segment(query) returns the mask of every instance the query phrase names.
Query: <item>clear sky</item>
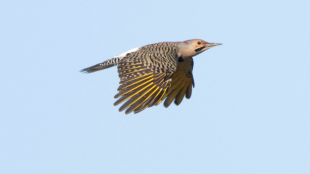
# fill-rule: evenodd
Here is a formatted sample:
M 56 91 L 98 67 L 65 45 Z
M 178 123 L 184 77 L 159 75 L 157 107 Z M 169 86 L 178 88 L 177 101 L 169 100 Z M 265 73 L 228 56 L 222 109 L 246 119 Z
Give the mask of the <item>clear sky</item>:
M 186 174 L 190 173 L 201 174 L 209 173 L 216 174 L 276 174 L 310 174 L 310 0 L 261 0 L 257 1 L 239 0 L 218 0 L 214 1 L 200 0 L 178 0 L 137 1 L 95 0 L 83 1 L 77 0 L 31 1 L 6 0 L 0 2 L 0 60 L 1 64 L 0 137 L 0 174 L 103 174 Z M 79 73 L 81 69 L 101 62 L 130 49 L 149 44 L 166 41 L 182 41 L 196 38 L 223 44 L 194 57 L 194 70 L 195 86 L 190 100 L 184 99 L 179 106 L 172 105 L 167 109 L 162 106 L 149 108 L 138 114 L 126 115 L 113 105 L 117 91 L 119 80 L 116 67 L 90 74 Z

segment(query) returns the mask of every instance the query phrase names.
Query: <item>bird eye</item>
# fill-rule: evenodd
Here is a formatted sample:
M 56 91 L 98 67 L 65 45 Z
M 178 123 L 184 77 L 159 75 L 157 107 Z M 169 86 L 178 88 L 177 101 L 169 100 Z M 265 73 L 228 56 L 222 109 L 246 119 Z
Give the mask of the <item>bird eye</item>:
M 196 43 L 199 45 L 202 43 L 199 41 Z

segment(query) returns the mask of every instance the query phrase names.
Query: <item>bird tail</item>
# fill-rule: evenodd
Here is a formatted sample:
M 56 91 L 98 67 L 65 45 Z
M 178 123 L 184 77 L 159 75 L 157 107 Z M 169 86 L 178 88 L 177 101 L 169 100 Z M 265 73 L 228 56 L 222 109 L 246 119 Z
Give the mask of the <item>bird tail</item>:
M 139 47 L 137 48 L 135 48 L 121 54 L 105 61 L 103 62 L 92 66 L 81 70 L 81 72 L 90 73 L 105 69 L 118 65 L 119 61 L 124 58 L 126 58 L 127 55 L 129 55 L 134 52 L 140 49 Z
M 103 62 L 92 66 L 81 70 L 81 72 L 90 73 L 105 69 L 118 65 L 119 59 L 120 61 L 120 57 L 114 57 L 112 58 L 107 60 Z

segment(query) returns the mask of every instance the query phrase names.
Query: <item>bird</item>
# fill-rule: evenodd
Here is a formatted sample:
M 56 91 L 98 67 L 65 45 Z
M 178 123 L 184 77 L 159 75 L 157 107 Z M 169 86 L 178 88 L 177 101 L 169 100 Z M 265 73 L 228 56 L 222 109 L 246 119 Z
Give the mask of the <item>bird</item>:
M 151 44 L 136 48 L 130 50 L 103 62 L 81 70 L 81 72 L 90 73 L 116 66 L 117 66 L 120 82 L 117 91 L 119 92 L 113 97 L 118 100 L 113 104 L 115 106 L 121 103 L 125 102 L 119 109 L 120 112 L 126 109 L 125 114 L 133 112 L 136 114 L 148 107 L 156 106 L 164 100 L 164 107 L 168 107 L 173 101 L 178 106 L 182 101 L 185 96 L 188 100 L 191 96 L 192 92 L 192 87 L 194 87 L 193 68 L 194 64 L 193 57 L 217 45 L 223 45 L 220 43 L 210 43 L 200 39 L 193 39 L 180 42 L 162 42 Z

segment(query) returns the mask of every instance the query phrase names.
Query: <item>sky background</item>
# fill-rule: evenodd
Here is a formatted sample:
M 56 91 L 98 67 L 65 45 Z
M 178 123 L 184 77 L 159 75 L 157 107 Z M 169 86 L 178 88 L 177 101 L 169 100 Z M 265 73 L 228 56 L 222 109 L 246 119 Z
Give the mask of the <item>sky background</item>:
M 103 174 L 186 174 L 190 173 L 201 174 L 209 173 L 216 174 L 273 174 L 310 173 L 310 0 L 262 0 L 258 1 L 238 0 L 195 0 L 119 1 L 111 0 L 97 1 L 65 0 L 43 1 L 26 1 L 8 0 L 0 2 L 0 61 L 1 65 L 0 136 L 0 174 L 7 174 Z M 194 57 L 194 70 L 195 86 L 190 100 L 184 99 L 179 106 L 172 105 L 167 109 L 161 104 L 156 107 L 149 108 L 138 114 L 126 114 L 118 112 L 119 106 L 113 108 L 119 81 L 116 67 L 90 74 L 79 73 L 81 69 L 101 62 L 130 49 L 149 44 L 166 41 L 182 41 L 195 38 L 223 44 Z

